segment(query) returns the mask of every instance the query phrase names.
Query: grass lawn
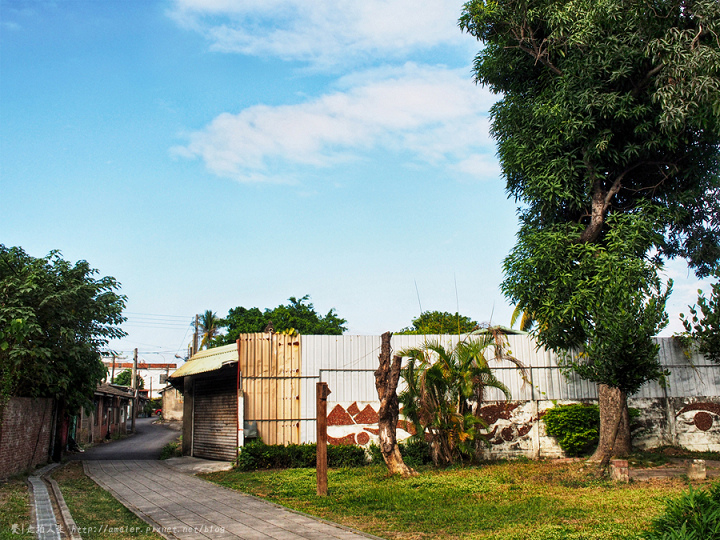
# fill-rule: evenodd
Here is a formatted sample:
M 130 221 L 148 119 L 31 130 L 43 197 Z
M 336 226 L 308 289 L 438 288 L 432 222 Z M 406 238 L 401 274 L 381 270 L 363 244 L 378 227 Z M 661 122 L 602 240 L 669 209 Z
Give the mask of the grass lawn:
M 652 519 L 663 510 L 663 498 L 678 494 L 688 487 L 683 479 L 664 479 L 649 483 L 616 484 L 596 477 L 595 473 L 581 462 L 514 461 L 492 463 L 477 467 L 437 470 L 432 468 L 422 469 L 419 477 L 405 479 L 387 476 L 383 466 L 329 470 L 329 493 L 326 498 L 316 497 L 315 469 L 298 469 L 250 472 L 229 471 L 202 475 L 205 479 L 308 513 L 386 538 L 408 539 L 441 538 L 528 540 L 583 539 L 637 539 Z
M 66 503 L 83 539 L 102 538 L 148 540 L 161 540 L 162 536 L 153 532 L 151 527 L 126 508 L 111 495 L 84 474 L 81 462 L 69 462 L 63 467 L 55 471 L 52 476 L 59 484 Z
M 34 534 L 28 533 L 28 527 L 35 524 L 31 523 L 30 510 L 30 501 L 29 488 L 26 483 L 25 477 L 15 477 L 0 483 L 0 539 L 5 540 L 17 540 L 35 538 Z M 13 525 L 17 525 L 16 529 L 20 534 L 13 534 Z

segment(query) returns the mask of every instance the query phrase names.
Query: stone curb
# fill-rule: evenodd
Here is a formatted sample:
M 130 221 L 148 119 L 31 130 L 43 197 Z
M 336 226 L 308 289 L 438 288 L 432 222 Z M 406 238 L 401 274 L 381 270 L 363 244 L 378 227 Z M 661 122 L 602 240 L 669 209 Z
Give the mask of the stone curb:
M 62 492 L 57 482 L 53 478 L 43 475 L 43 477 L 50 485 L 64 522 L 67 529 L 67 534 L 71 540 L 82 540 L 82 538 L 78 532 L 78 528 L 69 510 L 62 494 Z

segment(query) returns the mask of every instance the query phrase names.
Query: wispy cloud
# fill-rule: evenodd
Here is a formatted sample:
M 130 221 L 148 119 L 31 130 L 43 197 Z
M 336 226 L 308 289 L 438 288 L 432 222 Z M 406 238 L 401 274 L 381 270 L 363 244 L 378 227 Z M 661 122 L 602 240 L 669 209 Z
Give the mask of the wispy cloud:
M 330 167 L 351 160 L 362 159 L 366 152 L 380 147 L 410 156 L 412 161 L 450 168 L 464 175 L 497 177 L 497 166 L 493 164 L 494 145 L 489 137 L 487 111 L 494 98 L 485 90 L 474 85 L 469 77 L 469 69 L 461 70 L 407 64 L 397 69 L 379 69 L 341 79 L 337 90 L 300 104 L 276 106 L 253 106 L 236 114 L 222 113 L 201 130 L 189 134 L 187 144 L 173 149 L 175 154 L 191 158 L 201 158 L 209 170 L 217 175 L 244 181 L 267 181 L 274 178 L 287 178 L 282 172 L 297 166 Z
M 443 45 L 456 46 L 473 41 L 467 36 L 463 36 L 457 26 L 463 2 L 455 0 L 233 0 L 176 0 L 170 15 L 182 26 L 202 33 L 210 42 L 214 50 L 260 56 L 275 56 L 283 59 L 305 61 L 317 66 L 331 66 L 350 63 L 366 57 L 405 58 L 408 53 Z

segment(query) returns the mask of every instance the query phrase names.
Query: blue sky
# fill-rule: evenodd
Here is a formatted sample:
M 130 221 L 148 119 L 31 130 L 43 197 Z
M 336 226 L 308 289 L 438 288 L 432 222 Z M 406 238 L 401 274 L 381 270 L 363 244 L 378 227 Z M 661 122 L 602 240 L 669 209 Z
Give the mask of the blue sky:
M 511 310 L 499 290 L 502 260 L 512 247 L 517 227 L 514 202 L 507 199 L 488 126 L 488 109 L 496 98 L 472 82 L 471 65 L 479 44 L 456 27 L 463 2 L 404 0 L 314 0 L 184 0 L 170 1 L 2 0 L 0 7 L 0 241 L 41 257 L 56 248 L 69 260 L 85 259 L 102 274 L 117 277 L 127 298 L 128 337 L 111 345 L 126 354 L 136 347 L 148 362 L 169 361 L 187 348 L 193 314 L 211 309 L 223 317 L 234 306 L 268 308 L 306 294 L 322 314 L 333 308 L 348 321 L 349 333 L 376 334 L 406 326 L 422 310 L 458 311 L 479 321 L 508 324 Z M 676 314 L 696 299 L 696 284 L 681 261 L 668 266 L 668 274 L 676 279 L 669 331 L 680 329 Z

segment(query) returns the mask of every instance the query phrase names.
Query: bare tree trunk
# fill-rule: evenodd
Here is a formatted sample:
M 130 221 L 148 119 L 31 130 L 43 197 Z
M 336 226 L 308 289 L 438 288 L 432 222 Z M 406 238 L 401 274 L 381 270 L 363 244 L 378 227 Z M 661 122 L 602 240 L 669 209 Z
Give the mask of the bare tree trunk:
M 381 336 L 382 342 L 378 368 L 375 372 L 375 383 L 380 401 L 379 416 L 379 436 L 380 448 L 390 474 L 400 474 L 405 477 L 417 475 L 417 472 L 407 466 L 403 460 L 397 444 L 396 435 L 396 429 L 399 417 L 399 402 L 397 394 L 397 386 L 400 376 L 401 356 L 394 356 L 391 361 L 390 339 L 392 334 L 387 332 Z
M 600 434 L 598 447 L 590 459 L 591 462 L 596 462 L 606 466 L 612 457 L 625 457 L 631 452 L 631 443 L 629 423 L 629 417 L 626 393 L 616 388 L 601 383 L 599 387 Z

